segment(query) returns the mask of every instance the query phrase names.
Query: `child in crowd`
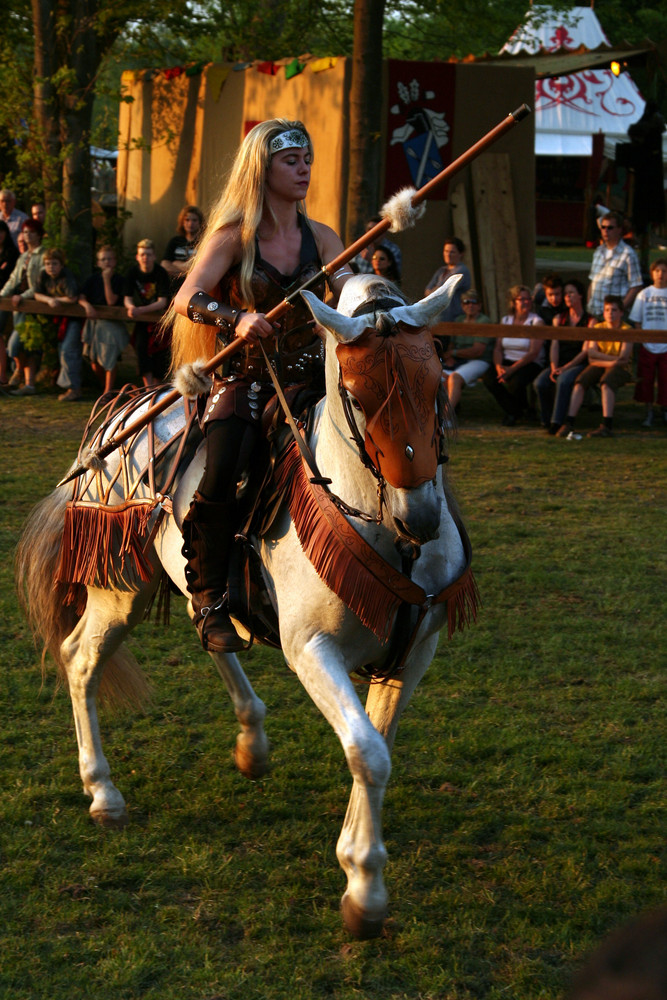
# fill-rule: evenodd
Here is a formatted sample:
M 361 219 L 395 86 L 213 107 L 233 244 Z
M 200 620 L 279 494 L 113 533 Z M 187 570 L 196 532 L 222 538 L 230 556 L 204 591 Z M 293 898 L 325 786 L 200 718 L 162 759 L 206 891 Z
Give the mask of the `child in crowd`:
M 535 289 L 534 300 L 534 309 L 544 324 L 549 326 L 554 325 L 554 318 L 563 314 L 568 310 L 564 301 L 564 284 L 562 279 L 557 273 L 550 273 L 544 277 L 540 289 Z
M 88 278 L 79 297 L 79 302 L 85 310 L 87 318 L 83 331 L 83 354 L 89 358 L 92 369 L 99 381 L 104 395 L 113 390 L 118 360 L 129 341 L 126 325 L 122 322 L 100 318 L 96 310 L 96 306 L 112 306 L 121 305 L 123 300 L 124 280 L 116 271 L 117 259 L 114 249 L 110 246 L 104 245 L 97 250 L 97 264 L 99 271 Z
M 124 303 L 130 319 L 137 320 L 133 333 L 133 343 L 137 354 L 139 374 L 145 386 L 152 386 L 166 378 L 171 359 L 169 337 L 164 334 L 158 322 L 146 322 L 141 319 L 145 314 L 163 311 L 167 306 L 170 293 L 170 282 L 166 271 L 157 263 L 153 240 L 143 239 L 137 243 L 136 264 L 132 266 L 125 277 L 124 290 Z
M 667 343 L 643 343 L 639 350 L 637 362 L 637 380 L 633 399 L 646 404 L 646 413 L 642 426 L 651 428 L 653 420 L 654 385 L 657 377 L 657 401 L 662 411 L 662 419 L 667 425 Z M 632 306 L 629 318 L 643 329 L 667 331 L 667 258 L 657 258 L 650 267 L 653 284 L 639 292 Z
M 47 316 L 31 317 L 42 322 L 45 338 L 44 347 L 48 349 L 49 343 L 57 345 L 58 359 L 60 368 L 57 378 L 57 385 L 65 391 L 58 396 L 59 401 L 75 402 L 81 398 L 81 321 L 77 318 L 55 315 Z M 35 293 L 35 300 L 47 303 L 55 312 L 61 304 L 71 304 L 77 301 L 77 283 L 73 274 L 66 268 L 64 252 L 57 248 L 46 249 L 43 258 L 43 269 L 39 277 Z M 49 365 L 49 357 L 44 356 L 44 364 Z M 26 343 L 26 336 L 23 332 L 22 339 Z M 25 328 L 29 324 L 26 318 Z
M 632 342 L 587 340 L 583 345 L 588 362 L 587 366 L 576 379 L 572 393 L 566 421 L 558 431 L 557 436 L 579 441 L 582 436 L 574 430 L 575 419 L 583 401 L 587 389 L 599 383 L 602 397 L 603 421 L 599 428 L 588 433 L 588 437 L 613 437 L 612 423 L 617 390 L 631 379 L 630 365 L 632 352 Z M 629 329 L 629 325 L 623 322 L 623 301 L 620 296 L 608 295 L 604 298 L 603 313 L 604 319 L 593 328 L 599 331 Z

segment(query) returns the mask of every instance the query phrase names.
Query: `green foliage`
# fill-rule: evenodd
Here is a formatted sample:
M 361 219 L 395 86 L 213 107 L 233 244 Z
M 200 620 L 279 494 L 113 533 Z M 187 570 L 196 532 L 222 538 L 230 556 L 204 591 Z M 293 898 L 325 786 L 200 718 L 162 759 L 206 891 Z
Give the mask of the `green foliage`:
M 268 707 L 267 728 L 272 744 L 272 771 L 262 782 L 247 783 L 230 761 L 237 725 L 219 678 L 200 649 L 178 598 L 168 632 L 153 624 L 139 626 L 130 644 L 154 684 L 154 699 L 145 715 L 102 713 L 103 742 L 115 779 L 129 802 L 131 824 L 121 833 L 98 831 L 89 821 L 77 774 L 75 738 L 68 698 L 50 675 L 41 684 L 37 657 L 15 603 L 11 577 L 11 551 L 29 507 L 52 487 L 75 455 L 88 404 L 65 407 L 47 395 L 0 402 L 3 461 L 0 471 L 0 634 L 3 650 L 0 834 L 4 881 L 0 902 L 0 997 L 61 1000 L 83 993 L 98 1000 L 326 1000 L 505 1000 L 560 1000 L 577 960 L 612 928 L 664 899 L 664 650 L 667 645 L 664 605 L 666 430 L 641 431 L 631 386 L 619 392 L 615 439 L 558 441 L 527 425 L 506 431 L 482 386 L 464 392 L 459 440 L 451 448 L 451 473 L 472 541 L 483 605 L 477 625 L 442 645 L 400 725 L 384 813 L 390 917 L 384 937 L 370 943 L 351 942 L 341 927 L 337 902 L 345 884 L 334 851 L 351 784 L 340 745 L 278 654 L 255 648 L 244 660 L 249 677 Z M 596 426 L 600 414 L 582 412 L 582 429 Z

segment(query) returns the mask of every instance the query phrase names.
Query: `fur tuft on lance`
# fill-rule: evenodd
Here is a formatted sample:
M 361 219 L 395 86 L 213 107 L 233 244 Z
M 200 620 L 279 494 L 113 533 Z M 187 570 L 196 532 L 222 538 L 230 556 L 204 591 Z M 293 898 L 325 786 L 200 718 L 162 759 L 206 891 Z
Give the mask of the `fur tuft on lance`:
M 209 392 L 212 386 L 212 380 L 204 371 L 206 363 L 205 359 L 200 359 L 191 364 L 183 365 L 175 374 L 173 382 L 174 387 L 184 398 L 194 399 Z
M 415 187 L 406 187 L 395 193 L 383 206 L 380 213 L 383 218 L 391 221 L 390 232 L 396 233 L 412 227 L 423 216 L 426 207 L 424 203 L 414 207 L 411 200 L 416 193 Z
M 107 465 L 105 458 L 100 455 L 98 451 L 87 447 L 83 452 L 81 458 L 81 465 L 87 470 L 97 473 L 103 472 Z

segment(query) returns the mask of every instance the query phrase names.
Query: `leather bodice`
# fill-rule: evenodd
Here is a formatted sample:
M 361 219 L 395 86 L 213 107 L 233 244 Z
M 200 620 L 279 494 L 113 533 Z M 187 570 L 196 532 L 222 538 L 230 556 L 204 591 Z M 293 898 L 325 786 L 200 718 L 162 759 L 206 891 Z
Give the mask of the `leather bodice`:
M 294 300 L 294 304 L 277 322 L 279 327 L 274 337 L 263 341 L 266 353 L 276 361 L 281 377 L 287 382 L 311 381 L 316 373 L 313 369 L 321 369 L 323 365 L 323 345 L 315 330 L 315 323 L 304 301 L 299 296 Z M 321 265 L 312 231 L 305 221 L 300 221 L 302 237 L 299 265 L 291 275 L 284 275 L 262 258 L 256 245 L 252 284 L 255 312 L 267 313 L 310 278 L 321 271 Z M 263 381 L 268 375 L 259 346 L 249 344 L 231 360 L 229 371 Z M 240 289 L 240 265 L 236 265 L 225 274 L 221 282 L 221 296 L 234 309 L 247 308 Z M 323 299 L 325 278 L 311 285 L 312 292 Z

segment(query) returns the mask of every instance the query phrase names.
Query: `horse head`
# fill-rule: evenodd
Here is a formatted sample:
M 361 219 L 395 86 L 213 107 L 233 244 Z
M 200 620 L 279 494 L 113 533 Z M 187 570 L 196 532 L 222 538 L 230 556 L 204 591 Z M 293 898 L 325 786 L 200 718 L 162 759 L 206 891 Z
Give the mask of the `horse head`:
M 438 410 L 438 392 L 441 382 L 441 366 L 428 325 L 447 305 L 461 276 L 453 276 L 441 287 L 417 303 L 410 306 L 395 286 L 375 276 L 364 275 L 351 278 L 344 287 L 337 310 L 331 309 L 309 292 L 303 294 L 316 320 L 330 332 L 335 341 L 335 367 L 330 344 L 327 350 L 327 399 L 339 393 L 345 417 L 365 463 L 395 490 L 395 509 L 409 504 L 405 491 L 413 494 L 409 524 L 397 509 L 392 512 L 400 534 L 420 543 L 436 536 L 440 502 L 435 493 L 434 483 L 443 433 L 443 415 Z M 418 514 L 415 492 L 422 497 Z M 426 503 L 425 496 L 433 493 L 432 502 Z

